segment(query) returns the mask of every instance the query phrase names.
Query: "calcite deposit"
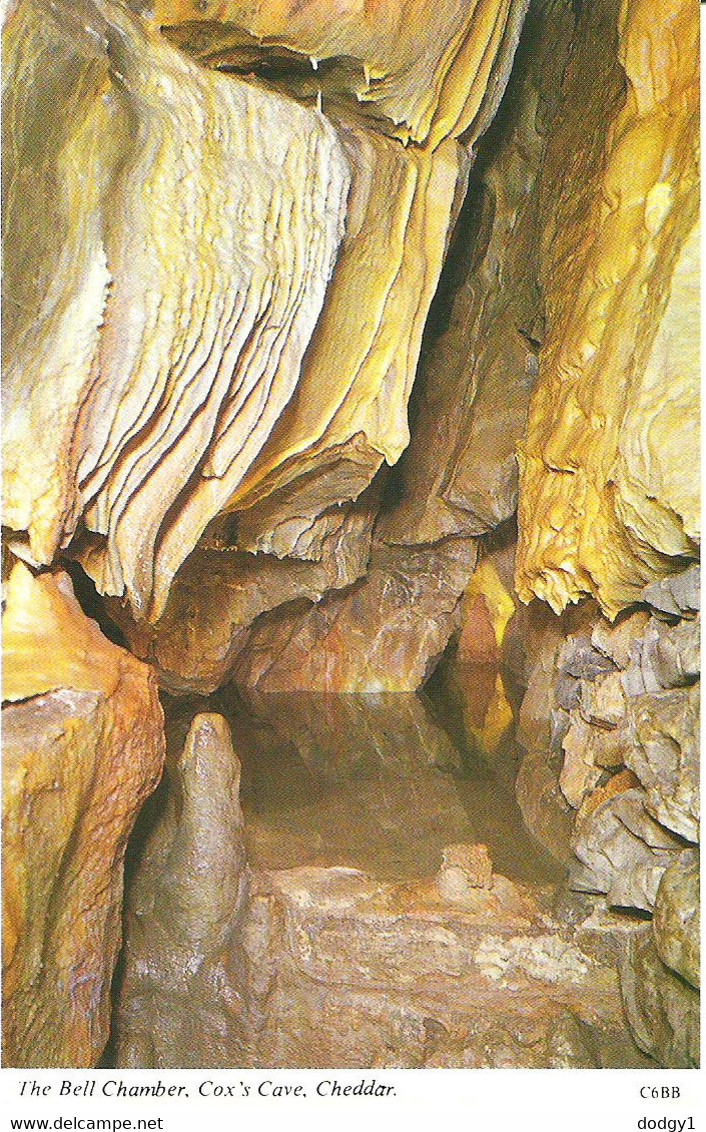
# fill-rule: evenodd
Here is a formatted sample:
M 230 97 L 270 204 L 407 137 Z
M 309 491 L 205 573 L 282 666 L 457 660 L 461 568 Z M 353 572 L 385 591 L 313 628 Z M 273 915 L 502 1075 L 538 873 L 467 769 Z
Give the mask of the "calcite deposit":
M 172 576 L 210 518 L 225 505 L 293 393 L 301 358 L 317 319 L 341 237 L 350 176 L 342 145 L 324 118 L 299 107 L 284 115 L 281 98 L 200 69 L 130 17 L 119 4 L 90 5 L 78 19 L 71 6 L 28 1 L 8 21 L 8 57 L 17 70 L 7 112 L 25 149 L 8 146 L 10 186 L 6 208 L 13 240 L 19 240 L 38 213 L 58 218 L 46 224 L 46 243 L 9 247 L 6 289 L 17 303 L 5 340 L 12 361 L 6 376 L 6 525 L 27 537 L 27 557 L 44 565 L 74 536 L 80 519 L 88 535 L 82 558 L 103 592 L 126 594 L 142 614 L 163 603 Z M 36 139 L 30 126 L 42 106 L 60 123 Z M 71 219 L 82 196 L 81 225 Z M 167 187 L 180 185 L 178 208 Z M 27 371 L 36 375 L 30 392 L 24 383 Z M 41 76 L 38 82 L 22 81 L 27 72 Z M 80 187 L 88 176 L 93 198 Z
M 182 751 L 170 750 L 162 793 L 172 784 L 158 822 L 141 843 L 127 910 L 124 985 L 130 986 L 130 1033 L 123 1035 L 124 1019 L 118 1014 L 118 1057 L 126 1067 L 165 1065 L 188 1068 L 219 1063 L 241 1064 L 247 1004 L 241 1001 L 239 983 L 243 963 L 238 931 L 242 924 L 249 880 L 243 840 L 243 821 L 239 801 L 240 769 L 226 721 L 214 712 L 193 718 Z M 225 1046 L 223 1018 L 229 1019 Z
M 698 32 L 696 8 L 686 0 L 672 0 L 655 11 L 654 4 L 602 0 L 582 6 L 577 35 L 563 82 L 565 113 L 549 141 L 542 176 L 543 227 L 540 278 L 546 309 L 546 332 L 539 358 L 540 376 L 521 449 L 517 591 L 525 601 L 536 593 L 558 611 L 586 593 L 595 595 L 610 618 L 639 598 L 643 586 L 682 569 L 685 559 L 698 557 L 699 528 L 697 307 L 698 269 Z
M 157 783 L 165 750 L 155 676 L 146 666 L 108 641 L 78 607 L 68 576 L 60 572 L 35 577 L 19 562 L 8 581 L 4 618 L 3 715 L 3 1064 L 13 1066 L 88 1066 L 98 1061 L 109 1035 L 111 979 L 121 942 L 122 867 L 127 841 L 142 802 Z
M 341 6 L 327 0 L 302 5 L 295 0 L 273 3 L 244 1 L 195 5 L 189 0 L 155 0 L 154 16 L 170 37 L 211 65 L 226 65 L 247 74 L 260 61 L 272 60 L 284 67 L 286 89 L 298 93 L 332 90 L 333 102 L 351 106 L 403 142 L 426 143 L 431 148 L 446 136 L 478 136 L 493 116 L 501 96 L 528 0 L 485 0 L 470 6 L 458 0 L 442 0 L 431 22 L 423 0 L 404 3 L 398 0 L 376 5 L 360 0 Z M 302 89 L 299 85 L 302 69 L 306 76 Z
M 11 312 L 6 333 L 8 353 L 5 520 L 18 553 L 43 565 L 69 544 L 104 594 L 125 595 L 138 618 L 154 620 L 163 612 L 174 574 L 213 518 L 225 509 L 245 510 L 241 548 L 287 553 L 322 511 L 362 492 L 384 459 L 394 464 L 409 440 L 406 411 L 425 319 L 440 272 L 458 192 L 467 173 L 467 152 L 453 140 L 504 87 L 524 5 L 488 3 L 481 21 L 450 5 L 448 34 L 461 60 L 458 80 L 446 57 L 441 68 L 451 101 L 436 125 L 434 145 L 406 148 L 371 125 L 328 116 L 263 87 L 200 65 L 170 45 L 153 24 L 130 15 L 118 3 L 87 3 L 79 18 L 70 5 L 26 0 L 8 23 L 7 54 L 15 70 L 6 111 L 22 144 L 8 146 Z M 426 79 L 407 75 L 402 89 L 427 99 L 433 58 L 419 58 Z M 31 216 L 48 208 L 56 218 L 40 241 L 26 241 Z M 32 119 L 48 103 L 58 125 L 35 142 Z M 82 199 L 83 223 L 71 224 L 72 204 L 88 175 L 93 196 Z M 416 141 L 427 137 L 426 111 L 410 108 Z M 385 73 L 372 55 L 369 76 L 374 85 Z M 28 400 L 23 373 L 41 373 Z M 290 485 L 304 477 L 305 491 L 293 502 Z M 46 414 L 59 410 L 60 428 L 48 430 Z M 395 70 L 418 51 L 411 38 Z M 40 82 L 20 81 L 30 70 Z

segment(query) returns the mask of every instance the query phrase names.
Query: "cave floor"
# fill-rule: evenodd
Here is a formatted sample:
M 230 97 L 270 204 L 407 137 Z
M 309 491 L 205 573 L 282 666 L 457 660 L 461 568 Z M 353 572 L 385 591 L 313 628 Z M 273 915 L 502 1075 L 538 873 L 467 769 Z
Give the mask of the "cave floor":
M 240 786 L 245 854 L 241 904 L 215 946 L 176 943 L 183 908 L 169 907 L 150 925 L 164 889 L 164 855 L 141 851 L 170 807 L 168 776 L 144 816 L 133 840 L 127 875 L 126 957 L 121 967 L 109 1059 L 124 1067 L 292 1067 L 638 1067 L 649 1064 L 631 1041 L 624 1021 L 615 961 L 621 938 L 645 925 L 609 912 L 598 898 L 576 897 L 566 889 L 563 866 L 525 830 L 513 791 L 516 769 L 510 677 L 479 670 L 461 701 L 445 688 L 419 695 L 336 696 L 293 694 L 243 697 L 226 688 L 207 700 L 165 701 L 170 748 L 179 751 L 195 712 L 216 711 L 227 718 L 242 770 Z M 132 877 L 138 876 L 139 908 L 130 914 Z

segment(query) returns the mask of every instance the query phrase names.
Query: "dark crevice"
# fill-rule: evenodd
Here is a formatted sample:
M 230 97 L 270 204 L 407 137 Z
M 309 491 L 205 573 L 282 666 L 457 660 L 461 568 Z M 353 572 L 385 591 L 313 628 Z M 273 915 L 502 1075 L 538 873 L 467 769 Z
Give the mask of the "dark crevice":
M 71 559 L 67 559 L 61 564 L 71 578 L 75 596 L 85 615 L 96 622 L 104 635 L 108 640 L 122 648 L 129 648 L 128 642 L 122 632 L 110 617 L 106 609 L 105 599 L 99 594 L 94 582 L 85 572 L 79 563 Z

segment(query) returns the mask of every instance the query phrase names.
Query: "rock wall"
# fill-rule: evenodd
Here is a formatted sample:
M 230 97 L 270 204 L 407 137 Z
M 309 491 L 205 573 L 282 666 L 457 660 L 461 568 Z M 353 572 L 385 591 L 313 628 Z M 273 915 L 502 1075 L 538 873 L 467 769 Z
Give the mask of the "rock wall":
M 654 601 L 671 609 L 645 607 L 611 624 L 595 610 L 585 610 L 582 624 L 567 627 L 548 641 L 533 673 L 523 708 L 525 722 L 523 737 L 528 749 L 518 780 L 518 796 L 528 828 L 569 864 L 569 885 L 578 892 L 603 893 L 609 907 L 648 913 L 653 922 L 629 942 L 620 966 L 628 1020 L 639 1045 L 662 1064 L 678 1067 L 696 1066 L 699 1058 L 698 993 L 700 981 L 696 933 L 699 920 L 698 857 L 700 809 L 699 788 L 700 617 L 694 606 L 698 604 L 698 567 L 671 582 L 682 603 L 681 618 L 670 611 L 676 604 L 666 585 L 654 593 Z
M 163 720 L 154 674 L 144 664 L 107 641 L 79 607 L 67 576 L 59 571 L 35 579 L 24 565 L 17 563 L 8 584 L 3 622 L 4 663 L 3 668 L 3 1064 L 9 1066 L 90 1066 L 99 1059 L 109 1036 L 111 979 L 121 943 L 123 860 L 129 835 L 140 808 L 159 778 L 164 753 Z
M 611 618 L 638 599 L 644 585 L 683 569 L 685 559 L 698 557 L 699 523 L 698 323 L 698 117 L 697 12 L 686 0 L 660 5 L 601 0 L 583 6 L 563 86 L 565 110 L 549 142 L 541 179 L 542 245 L 540 280 L 546 307 L 546 334 L 539 357 L 540 379 L 531 405 L 526 437 L 520 448 L 520 489 L 517 588 L 524 601 L 537 594 L 557 611 L 591 593 Z

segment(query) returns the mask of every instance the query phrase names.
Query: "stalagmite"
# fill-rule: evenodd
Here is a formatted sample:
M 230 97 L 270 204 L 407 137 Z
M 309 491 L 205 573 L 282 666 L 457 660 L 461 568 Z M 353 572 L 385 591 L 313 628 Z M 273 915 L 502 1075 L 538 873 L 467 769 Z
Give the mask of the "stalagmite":
M 119 1007 L 120 1059 L 125 1066 L 138 1068 L 147 1063 L 186 1068 L 216 1064 L 228 1054 L 235 1060 L 241 1052 L 247 1018 L 238 1008 L 238 985 L 245 977 L 245 960 L 238 953 L 237 932 L 243 921 L 249 878 L 243 841 L 243 820 L 239 802 L 240 768 L 226 720 L 214 713 L 204 713 L 193 718 L 182 751 L 168 751 L 166 780 L 161 791 L 172 785 L 158 823 L 143 847 L 127 912 L 129 939 L 125 952 L 126 982 L 130 989 Z M 200 1031 L 203 1021 L 194 1011 L 194 1004 L 213 1020 L 208 1048 L 202 1046 Z M 231 980 L 230 997 L 219 993 L 224 978 Z M 235 939 L 234 954 L 225 957 Z M 222 972 L 213 977 L 212 966 Z

